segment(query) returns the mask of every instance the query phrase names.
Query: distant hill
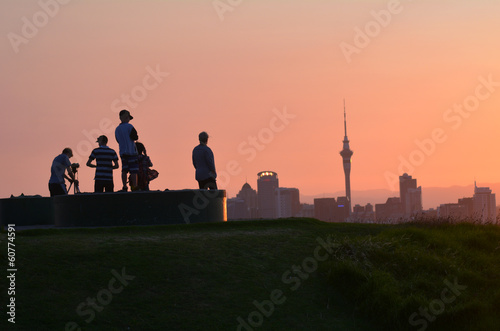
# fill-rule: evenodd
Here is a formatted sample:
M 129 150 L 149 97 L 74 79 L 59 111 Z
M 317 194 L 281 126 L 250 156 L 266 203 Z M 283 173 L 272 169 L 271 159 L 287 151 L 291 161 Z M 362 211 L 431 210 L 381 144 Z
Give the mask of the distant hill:
M 474 193 L 474 184 L 464 186 L 438 187 L 422 187 L 422 191 L 423 209 L 437 208 L 441 204 L 458 202 L 458 199 L 465 197 L 472 197 Z M 370 203 L 373 205 L 380 203 L 385 203 L 389 197 L 399 197 L 399 191 L 393 191 L 382 189 L 375 189 L 371 190 L 357 190 L 351 192 L 353 203 L 363 205 Z M 315 198 L 319 198 L 332 197 L 336 198 L 345 195 L 344 191 L 338 191 L 333 193 L 325 193 L 311 196 L 301 195 L 301 202 L 306 203 L 313 204 Z M 500 183 L 478 183 L 478 187 L 489 187 L 492 191 L 494 193 L 500 192 Z

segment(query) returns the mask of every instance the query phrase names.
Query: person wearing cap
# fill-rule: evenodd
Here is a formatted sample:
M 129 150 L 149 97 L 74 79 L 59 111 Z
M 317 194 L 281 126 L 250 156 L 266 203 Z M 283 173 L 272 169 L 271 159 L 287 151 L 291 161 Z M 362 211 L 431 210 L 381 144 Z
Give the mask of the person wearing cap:
M 195 178 L 198 182 L 200 189 L 217 189 L 217 185 L 216 181 L 217 175 L 215 167 L 214 156 L 213 151 L 207 146 L 209 135 L 205 132 L 201 132 L 199 135 L 199 144 L 193 149 L 192 156 L 192 160 L 195 170 Z
M 114 191 L 113 170 L 119 168 L 118 161 L 118 157 L 115 151 L 107 146 L 108 138 L 104 135 L 98 136 L 97 142 L 100 146 L 92 151 L 86 164 L 89 167 L 96 168 L 95 176 L 94 191 L 95 193 L 112 192 Z M 91 162 L 95 159 L 96 161 L 96 166 Z
M 130 122 L 133 118 L 128 110 L 120 110 L 119 117 L 121 122 L 115 130 L 115 137 L 119 145 L 119 152 L 122 163 L 122 179 L 123 187 L 121 191 L 127 191 L 127 174 L 130 173 L 130 186 L 132 191 L 138 190 L 137 184 L 139 168 L 138 161 L 138 153 L 135 145 L 135 141 L 138 140 L 138 135 L 136 130 Z
M 49 180 L 49 191 L 51 197 L 59 195 L 64 195 L 68 194 L 67 189 L 65 183 L 65 178 L 71 183 L 75 183 L 75 185 L 78 185 L 78 180 L 76 180 L 75 175 L 71 168 L 71 163 L 69 159 L 74 156 L 73 155 L 71 148 L 64 148 L 61 154 L 55 157 L 52 163 L 51 168 L 51 176 Z M 65 174 L 67 170 L 68 175 Z

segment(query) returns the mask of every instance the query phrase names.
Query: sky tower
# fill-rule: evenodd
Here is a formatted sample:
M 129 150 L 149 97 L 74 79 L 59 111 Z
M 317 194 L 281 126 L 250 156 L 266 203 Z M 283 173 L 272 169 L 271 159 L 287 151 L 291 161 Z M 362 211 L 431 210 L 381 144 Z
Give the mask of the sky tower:
M 347 136 L 346 116 L 345 105 L 345 99 L 344 102 L 344 126 L 345 134 L 343 142 L 343 150 L 339 153 L 342 157 L 343 161 L 343 166 L 345 177 L 345 186 L 346 196 L 349 202 L 349 215 L 351 212 L 351 205 L 352 207 L 351 198 L 350 178 L 351 162 L 351 156 L 353 155 L 353 151 L 350 150 L 348 137 Z

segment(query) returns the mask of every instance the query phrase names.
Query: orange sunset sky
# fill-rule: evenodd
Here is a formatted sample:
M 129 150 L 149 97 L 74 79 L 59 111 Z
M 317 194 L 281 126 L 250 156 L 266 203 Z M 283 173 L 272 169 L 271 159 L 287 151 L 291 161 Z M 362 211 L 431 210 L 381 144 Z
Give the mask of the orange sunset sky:
M 425 204 L 425 188 L 500 182 L 500 129 L 500 1 L 420 1 L 219 0 L 166 1 L 98 0 L 8 0 L 0 2 L 1 67 L 0 84 L 2 153 L 0 199 L 19 194 L 47 196 L 51 161 L 66 147 L 72 147 L 75 156 L 70 161 L 80 163 L 80 189 L 85 192 L 92 192 L 94 169 L 84 166 L 99 134 L 107 134 L 110 147 L 118 151 L 113 129 L 119 124 L 118 111 L 126 107 L 135 117 L 132 121 L 160 176 L 150 184 L 152 190 L 197 188 L 190 156 L 200 131 L 208 131 L 219 175 L 219 187 L 227 190 L 228 197 L 234 197 L 246 180 L 255 189 L 258 171 L 276 170 L 282 187 L 298 187 L 302 195 L 315 195 L 344 190 L 344 178 L 340 152 L 343 138 L 343 99 L 346 103 L 348 135 L 353 152 L 351 178 L 354 204 L 357 190 L 377 189 L 398 190 L 396 177 L 407 171 L 423 187 Z M 119 171 L 115 171 L 115 190 L 121 187 Z

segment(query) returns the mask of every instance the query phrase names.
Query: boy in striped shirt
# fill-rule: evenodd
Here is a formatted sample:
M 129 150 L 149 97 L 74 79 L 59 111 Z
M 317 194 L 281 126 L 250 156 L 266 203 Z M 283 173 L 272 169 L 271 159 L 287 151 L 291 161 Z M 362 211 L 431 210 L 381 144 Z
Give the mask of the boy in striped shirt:
M 109 192 L 113 192 L 114 188 L 113 175 L 113 169 L 117 169 L 119 167 L 118 162 L 118 157 L 115 151 L 107 146 L 108 139 L 105 135 L 101 135 L 97 140 L 99 147 L 94 149 L 91 153 L 87 162 L 86 165 L 92 168 L 96 168 L 94 192 L 96 193 Z M 90 163 L 95 159 L 96 161 L 96 165 Z

